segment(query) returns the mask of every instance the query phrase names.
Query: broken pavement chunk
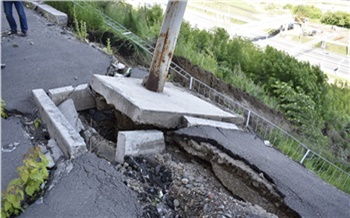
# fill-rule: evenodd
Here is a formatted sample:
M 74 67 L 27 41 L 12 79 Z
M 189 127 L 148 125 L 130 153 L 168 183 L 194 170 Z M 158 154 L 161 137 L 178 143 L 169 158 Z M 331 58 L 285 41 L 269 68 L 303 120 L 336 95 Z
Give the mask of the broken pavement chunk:
M 118 138 L 116 156 L 116 161 L 122 164 L 125 156 L 135 156 L 153 154 L 159 153 L 165 150 L 164 134 L 160 131 L 154 130 L 148 130 L 146 131 L 122 131 L 118 133 Z

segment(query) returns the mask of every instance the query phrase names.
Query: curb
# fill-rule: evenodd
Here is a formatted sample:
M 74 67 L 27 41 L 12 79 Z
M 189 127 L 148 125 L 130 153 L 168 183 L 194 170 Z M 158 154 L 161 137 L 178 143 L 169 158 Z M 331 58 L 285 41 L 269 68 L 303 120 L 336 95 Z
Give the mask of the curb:
M 37 89 L 32 91 L 34 101 L 39 110 L 40 116 L 46 125 L 51 137 L 54 138 L 64 154 L 68 158 L 73 159 L 88 151 L 87 150 L 86 145 L 83 138 L 79 134 L 69 122 L 66 118 L 62 113 L 51 100 L 48 96 L 43 89 Z
M 66 27 L 68 22 L 68 15 L 40 1 L 27 1 L 28 4 L 31 9 L 41 14 L 50 21 L 62 27 Z

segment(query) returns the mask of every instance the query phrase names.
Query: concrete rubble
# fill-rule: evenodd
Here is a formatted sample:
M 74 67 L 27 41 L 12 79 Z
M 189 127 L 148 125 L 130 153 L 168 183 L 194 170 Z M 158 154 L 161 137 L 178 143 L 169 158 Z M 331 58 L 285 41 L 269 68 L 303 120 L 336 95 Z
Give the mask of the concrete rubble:
M 94 96 L 93 96 L 88 84 L 82 84 L 75 87 L 71 86 L 67 86 L 48 90 L 48 94 L 52 101 L 57 105 L 61 104 L 64 101 L 68 99 L 72 99 L 74 103 L 75 107 L 77 111 L 80 111 L 96 107 L 96 101 Z
M 200 118 L 188 116 L 183 116 L 181 119 L 181 126 L 182 128 L 186 127 L 197 126 L 209 126 L 221 128 L 226 129 L 237 130 L 241 129 L 238 126 L 232 123 L 224 122 L 222 122 L 211 120 Z
M 51 137 L 55 139 L 57 143 L 60 147 L 65 156 L 69 158 L 73 158 L 78 156 L 87 151 L 85 143 L 83 139 L 51 100 L 42 89 L 37 89 L 32 91 L 34 100 L 39 110 L 40 115 L 44 123 L 46 124 Z
M 163 133 L 161 131 L 153 130 L 148 130 L 144 131 L 120 131 L 118 134 L 118 138 L 116 156 L 116 161 L 120 164 L 124 162 L 124 156 L 137 156 L 155 154 L 160 153 L 165 150 L 165 145 Z
M 61 103 L 58 107 L 59 109 L 69 122 L 75 129 L 78 133 L 79 133 L 84 130 L 84 127 L 81 121 L 78 116 L 78 114 L 75 108 L 74 103 L 72 99 L 67 99 L 67 100 Z
M 240 124 L 242 120 L 241 116 L 236 115 L 226 112 L 211 104 L 191 94 L 184 89 L 177 87 L 170 83 L 166 83 L 164 93 L 156 93 L 148 90 L 143 87 L 140 79 L 119 77 L 119 78 L 98 75 L 94 75 L 91 80 L 91 86 L 94 91 L 104 97 L 107 103 L 113 105 L 116 109 L 129 117 L 134 122 L 138 124 L 147 124 L 166 129 L 170 129 L 177 128 L 180 124 L 180 120 L 183 115 L 187 115 L 219 121 L 225 121 Z

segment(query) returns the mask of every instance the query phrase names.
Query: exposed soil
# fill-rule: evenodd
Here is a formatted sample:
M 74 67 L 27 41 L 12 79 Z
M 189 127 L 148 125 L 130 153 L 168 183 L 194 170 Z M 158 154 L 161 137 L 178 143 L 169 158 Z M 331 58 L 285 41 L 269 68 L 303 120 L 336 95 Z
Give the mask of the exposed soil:
M 174 62 L 180 66 L 190 74 L 202 82 L 206 84 L 212 88 L 238 102 L 244 106 L 266 118 L 274 123 L 284 124 L 284 129 L 291 129 L 289 125 L 286 125 L 287 121 L 283 114 L 272 108 L 270 108 L 258 99 L 244 92 L 238 88 L 232 86 L 219 79 L 212 73 L 201 68 L 197 65 L 193 65 L 188 59 L 181 57 L 176 57 L 176 55 L 173 59 Z M 184 85 L 184 82 L 181 76 L 174 75 L 174 81 Z
M 223 186 L 213 173 L 210 164 L 203 161 L 188 154 L 175 145 L 169 143 L 165 153 L 156 155 L 153 157 L 128 157 L 123 165 L 118 165 L 115 167 L 123 173 L 125 184 L 135 191 L 143 208 L 143 217 L 277 217 L 268 213 L 260 207 L 243 201 L 234 195 Z
M 236 196 L 224 186 L 214 173 L 211 163 L 205 160 L 200 159 L 185 151 L 174 142 L 171 137 L 167 137 L 166 144 L 166 150 L 164 153 L 145 157 L 125 157 L 125 163 L 121 165 L 114 162 L 114 158 L 109 153 L 115 154 L 116 145 L 114 136 L 116 136 L 119 130 L 143 129 L 144 127 L 133 124 L 128 118 L 122 114 L 117 112 L 113 109 L 99 110 L 91 109 L 87 111 L 80 112 L 80 117 L 85 125 L 90 124 L 94 129 L 93 134 L 88 143 L 91 151 L 97 154 L 98 156 L 114 163 L 117 170 L 121 172 L 124 176 L 123 180 L 126 185 L 136 192 L 140 203 L 143 209 L 143 217 L 275 217 L 275 215 L 268 213 L 261 207 L 245 201 Z M 166 130 L 164 130 L 165 135 L 168 135 Z

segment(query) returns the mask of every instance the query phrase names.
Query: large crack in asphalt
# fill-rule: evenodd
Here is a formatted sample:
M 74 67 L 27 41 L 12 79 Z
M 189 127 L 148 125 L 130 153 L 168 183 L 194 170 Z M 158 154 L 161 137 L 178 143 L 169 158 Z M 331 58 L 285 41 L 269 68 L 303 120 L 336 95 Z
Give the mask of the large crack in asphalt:
M 169 135 L 173 140 L 190 154 L 200 158 L 206 161 L 210 162 L 213 171 L 217 177 L 223 184 L 227 188 L 233 193 L 246 201 L 259 205 L 269 212 L 275 214 L 280 217 L 300 217 L 300 215 L 286 204 L 284 200 L 285 196 L 277 189 L 271 177 L 266 173 L 259 169 L 259 167 L 252 164 L 248 160 L 233 153 L 220 144 L 215 140 L 210 138 L 206 138 L 199 136 L 180 134 L 173 133 L 169 134 Z M 224 137 L 228 139 L 223 132 L 219 131 Z

